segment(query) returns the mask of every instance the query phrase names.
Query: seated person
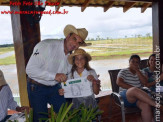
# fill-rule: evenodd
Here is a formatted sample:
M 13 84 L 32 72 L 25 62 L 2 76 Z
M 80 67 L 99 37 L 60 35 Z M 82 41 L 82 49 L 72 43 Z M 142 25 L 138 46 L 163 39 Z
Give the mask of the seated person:
M 139 69 L 140 59 L 141 58 L 137 55 L 132 55 L 129 60 L 129 67 L 125 69 L 122 69 L 118 74 L 117 78 L 117 82 L 118 86 L 120 86 L 119 92 L 122 97 L 124 101 L 124 105 L 127 107 L 135 107 L 137 106 L 140 110 L 141 108 L 141 113 L 142 121 L 145 122 L 152 122 L 153 116 L 152 118 L 152 113 L 151 106 L 157 107 L 156 106 L 155 101 L 152 100 L 148 95 L 148 94 L 140 89 L 142 85 L 143 86 L 147 83 L 147 79 Z
M 0 69 L 0 122 L 5 122 L 10 116 L 8 115 L 7 117 L 7 113 L 8 109 L 16 110 L 16 111 L 20 112 L 24 112 L 26 108 L 27 112 L 28 112 L 29 108 L 27 107 L 19 107 L 16 102 L 15 102 L 10 88 L 6 82 L 6 79 L 5 81 L 3 73 Z
M 159 79 L 156 79 L 156 73 L 153 71 L 157 71 L 155 64 L 156 56 L 157 55 L 153 54 L 151 55 L 150 55 L 147 64 L 148 62 L 148 67 L 143 69 L 143 70 L 145 73 L 148 79 L 148 83 L 145 85 L 148 87 L 153 91 L 155 91 L 156 85 L 155 87 L 156 81 Z M 160 85 L 163 86 L 163 80 L 162 82 L 163 78 L 163 72 L 162 75 L 160 77 Z

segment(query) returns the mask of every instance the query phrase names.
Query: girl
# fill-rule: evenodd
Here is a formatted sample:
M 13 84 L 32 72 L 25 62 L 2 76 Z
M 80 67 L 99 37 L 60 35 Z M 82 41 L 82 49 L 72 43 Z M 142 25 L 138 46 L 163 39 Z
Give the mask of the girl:
M 88 106 L 92 105 L 92 107 L 96 107 L 97 105 L 94 94 L 99 94 L 100 88 L 100 80 L 99 82 L 98 77 L 94 69 L 92 69 L 89 65 L 89 61 L 91 60 L 91 56 L 82 49 L 79 49 L 75 50 L 72 54 L 68 56 L 68 60 L 71 65 L 72 63 L 72 67 L 71 72 L 68 77 L 68 79 L 73 79 L 83 77 L 88 77 L 86 78 L 90 81 L 90 85 L 92 89 L 92 95 L 87 97 L 82 97 L 74 98 L 72 99 L 73 105 L 72 109 L 73 108 L 77 108 L 81 105 L 79 104 L 83 104 L 88 107 Z M 60 95 L 64 95 L 64 89 L 60 89 L 59 92 Z
M 156 60 L 156 54 L 151 54 L 149 57 L 147 64 L 148 64 L 148 67 L 143 69 L 143 70 L 145 73 L 148 79 L 148 83 L 145 85 L 148 87 L 153 91 L 156 91 L 156 86 L 155 85 L 157 81 L 158 83 L 157 79 L 158 80 L 156 76 L 156 73 L 153 71 L 157 71 L 159 69 L 156 69 L 156 64 L 155 66 L 156 62 L 155 64 Z M 163 72 L 160 76 L 160 85 L 163 86 Z

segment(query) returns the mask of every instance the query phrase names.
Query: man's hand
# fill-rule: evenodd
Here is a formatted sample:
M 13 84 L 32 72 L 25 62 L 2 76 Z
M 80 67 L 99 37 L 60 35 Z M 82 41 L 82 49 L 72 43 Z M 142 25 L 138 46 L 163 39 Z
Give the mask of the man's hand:
M 61 82 L 65 82 L 67 80 L 67 76 L 65 74 L 61 73 L 57 73 L 55 79 L 56 81 Z
M 58 90 L 59 94 L 59 95 L 63 96 L 64 94 L 64 89 L 60 89 Z
M 92 75 L 88 75 L 87 79 L 92 82 L 94 80 L 95 80 L 94 76 Z
M 31 109 L 27 106 L 23 106 L 21 107 L 17 106 L 16 109 L 16 111 L 24 113 L 26 111 L 28 113 L 29 113 L 29 109 Z

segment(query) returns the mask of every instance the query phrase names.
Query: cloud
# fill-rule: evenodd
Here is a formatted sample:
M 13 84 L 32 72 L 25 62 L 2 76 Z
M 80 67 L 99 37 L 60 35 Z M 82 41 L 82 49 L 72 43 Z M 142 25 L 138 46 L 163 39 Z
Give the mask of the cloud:
M 139 34 L 144 35 L 147 33 L 152 33 L 152 12 L 151 8 L 149 8 L 143 13 L 140 12 L 140 9 L 136 8 L 132 8 L 125 13 L 123 13 L 123 9 L 121 8 L 112 8 L 107 11 L 108 12 L 103 12 L 103 8 L 96 8 L 92 7 L 86 8 L 85 12 L 81 12 L 81 8 L 79 7 L 62 7 L 59 11 L 63 11 L 64 8 L 69 13 L 66 15 L 43 15 L 40 22 L 41 39 L 52 38 L 64 38 L 63 30 L 66 25 L 68 24 L 72 24 L 76 27 L 80 27 L 78 28 L 85 27 L 89 32 L 88 38 L 96 38 L 98 35 L 103 38 L 109 37 L 114 38 L 118 38 L 123 37 L 127 35 L 128 37 L 132 35 Z M 13 43 L 11 20 L 11 19 L 10 15 L 1 15 L 0 13 L 0 27 L 1 25 L 0 32 L 0 44 Z M 46 7 L 47 12 L 49 10 L 55 11 L 55 7 Z M 9 7 L 0 7 L 0 11 L 7 10 L 9 10 Z
M 9 44 L 13 43 L 12 39 L 13 40 L 12 34 L 11 19 L 10 15 L 6 14 L 2 14 L 0 13 L 0 38 L 1 36 L 0 40 L 0 44 Z M 6 10 L 9 10 L 11 8 L 7 7 L 0 7 L 0 12 Z

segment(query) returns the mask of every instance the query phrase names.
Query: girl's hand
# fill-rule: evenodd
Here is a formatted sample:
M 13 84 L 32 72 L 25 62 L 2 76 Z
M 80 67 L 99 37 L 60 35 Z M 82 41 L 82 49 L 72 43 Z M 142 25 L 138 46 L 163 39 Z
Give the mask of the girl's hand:
M 59 95 L 63 96 L 64 94 L 64 89 L 60 89 L 58 90 L 59 94 Z
M 95 80 L 94 76 L 92 75 L 88 75 L 87 79 L 92 82 L 94 80 Z

